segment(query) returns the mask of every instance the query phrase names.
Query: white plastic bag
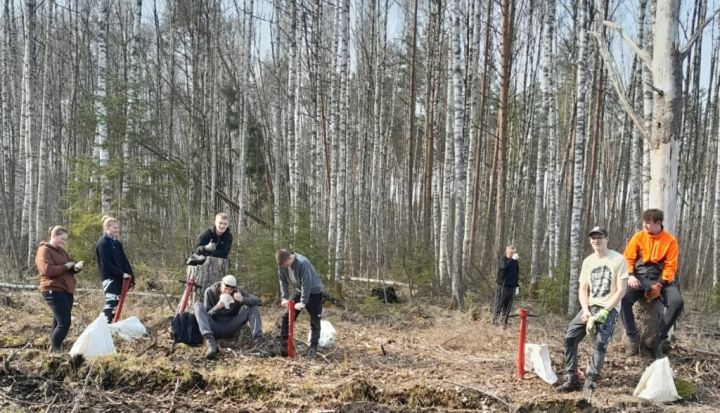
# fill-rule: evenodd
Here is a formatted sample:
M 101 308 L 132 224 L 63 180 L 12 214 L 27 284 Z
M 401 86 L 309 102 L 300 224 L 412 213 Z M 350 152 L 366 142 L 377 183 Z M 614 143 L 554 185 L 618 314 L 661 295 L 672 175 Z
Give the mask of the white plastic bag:
M 108 326 L 112 334 L 116 334 L 121 338 L 127 341 L 134 341 L 135 339 L 147 336 L 147 331 L 145 327 L 141 322 L 137 316 L 132 316 L 128 318 L 109 325 Z
M 525 343 L 525 370 L 533 372 L 544 381 L 551 385 L 557 382 L 557 377 L 552 369 L 550 355 L 548 347 L 546 344 L 533 344 Z
M 335 345 L 335 341 L 336 331 L 333 325 L 328 321 L 323 319 L 321 322 L 321 327 L 320 336 L 318 344 L 321 347 L 330 347 Z M 308 345 L 310 344 L 311 336 L 311 332 L 308 332 Z
M 634 391 L 633 396 L 656 402 L 671 402 L 681 398 L 677 392 L 673 378 L 674 374 L 670 366 L 668 356 L 655 361 L 648 367 L 647 367 Z
M 102 312 L 83 332 L 73 345 L 70 351 L 70 355 L 82 354 L 85 358 L 89 359 L 105 355 L 116 353 L 110 330 L 108 326 L 107 319 Z

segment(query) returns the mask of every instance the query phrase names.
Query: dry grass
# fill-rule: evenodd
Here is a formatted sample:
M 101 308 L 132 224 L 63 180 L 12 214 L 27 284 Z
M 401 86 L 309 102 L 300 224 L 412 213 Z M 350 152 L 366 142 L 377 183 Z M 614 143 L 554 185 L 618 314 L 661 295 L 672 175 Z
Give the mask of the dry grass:
M 221 341 L 221 357 L 213 362 L 203 359 L 204 348 L 180 345 L 171 355 L 168 329 L 171 309 L 166 300 L 130 297 L 124 315 L 138 315 L 148 328 L 151 337 L 131 344 L 116 340 L 118 355 L 83 363 L 64 357 L 48 357 L 46 350 L 51 311 L 36 292 L 0 292 L 0 411 L 335 411 L 526 411 L 718 411 L 720 407 L 718 376 L 720 369 L 717 315 L 710 319 L 696 314 L 684 315 L 670 361 L 678 375 L 692 380 L 699 387 L 696 399 L 665 405 L 653 405 L 632 397 L 632 390 L 650 359 L 623 356 L 620 325 L 606 359 L 604 378 L 591 405 L 580 400 L 580 394 L 561 395 L 530 373 L 521 381 L 514 376 L 517 345 L 516 319 L 512 319 L 508 330 L 489 325 L 485 309 L 460 313 L 408 304 L 373 307 L 378 313 L 327 308 L 325 315 L 338 329 L 337 347 L 321 350 L 319 359 L 263 357 L 247 349 L 247 330 L 237 340 Z M 560 372 L 563 358 L 562 342 L 566 321 L 560 317 L 530 318 L 528 342 L 549 344 L 555 371 Z M 66 342 L 68 348 L 99 312 L 102 305 L 98 294 L 79 294 L 73 313 L 73 326 Z M 263 306 L 264 328 L 270 336 L 280 310 Z M 299 317 L 296 338 L 306 338 L 309 321 L 306 314 Z M 580 350 L 580 365 L 584 365 L 591 348 L 586 340 Z

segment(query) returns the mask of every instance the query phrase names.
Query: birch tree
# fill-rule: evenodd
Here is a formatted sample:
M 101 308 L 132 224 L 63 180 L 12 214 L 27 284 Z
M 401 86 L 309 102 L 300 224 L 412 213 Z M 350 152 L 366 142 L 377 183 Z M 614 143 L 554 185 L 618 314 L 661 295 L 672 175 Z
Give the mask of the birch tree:
M 580 269 L 580 254 L 582 250 L 582 242 L 580 238 L 581 224 L 581 212 L 583 201 L 583 176 L 585 133 L 585 97 L 586 91 L 585 74 L 586 44 L 586 0 L 580 0 L 578 7 L 577 29 L 578 37 L 576 113 L 575 141 L 573 176 L 573 193 L 571 213 L 570 248 L 570 279 L 568 295 L 568 315 L 573 315 L 577 312 L 578 280 Z
M 23 98 L 22 121 L 22 136 L 25 146 L 25 176 L 24 197 L 22 215 L 23 234 L 27 237 L 26 264 L 30 268 L 34 259 L 34 251 L 37 246 L 36 224 L 34 214 L 36 197 L 33 192 L 36 184 L 37 152 L 35 145 L 33 124 L 35 120 L 34 101 L 35 69 L 35 20 L 36 4 L 34 0 L 25 0 L 25 45 L 23 65 Z
M 109 0 L 101 0 L 99 4 L 97 46 L 97 84 L 95 94 L 95 105 L 96 127 L 94 145 L 94 157 L 100 168 L 100 186 L 101 210 L 102 214 L 109 214 L 111 207 L 111 191 L 107 168 L 109 157 L 107 146 L 107 60 L 108 53 L 107 48 L 107 35 L 109 15 Z

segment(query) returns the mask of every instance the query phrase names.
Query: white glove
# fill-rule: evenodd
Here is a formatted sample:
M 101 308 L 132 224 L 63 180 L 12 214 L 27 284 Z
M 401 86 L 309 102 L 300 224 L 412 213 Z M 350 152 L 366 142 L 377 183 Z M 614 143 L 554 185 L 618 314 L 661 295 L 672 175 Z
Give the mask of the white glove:
M 221 294 L 219 300 L 220 298 L 220 302 L 224 305 L 226 309 L 229 309 L 230 307 L 234 302 L 235 301 L 233 297 L 229 294 Z
M 515 295 L 519 295 L 520 291 L 519 287 L 516 287 L 515 291 Z
M 299 303 L 295 303 L 294 307 L 296 311 L 299 311 L 305 308 L 305 304 L 301 303 L 303 302 L 297 302 Z
M 123 276 L 124 279 L 128 279 L 131 278 L 131 275 L 127 273 L 124 273 Z
M 283 298 L 281 302 L 281 306 L 286 307 L 287 307 L 288 303 L 288 299 Z
M 516 253 L 511 257 L 513 260 L 517 260 L 515 261 L 519 260 L 519 255 Z
M 64 267 L 68 270 L 69 270 L 73 268 L 76 262 L 70 261 L 66 263 L 65 262 Z
M 241 293 L 239 292 L 235 292 L 233 295 L 233 299 L 238 302 L 241 303 L 242 303 L 243 299 L 243 297 Z
M 212 252 L 216 250 L 216 245 L 214 242 L 210 241 L 205 247 L 204 245 L 204 249 L 209 252 Z
M 79 271 L 83 268 L 84 262 L 82 261 L 78 261 L 80 262 L 76 262 L 74 266 L 75 271 Z

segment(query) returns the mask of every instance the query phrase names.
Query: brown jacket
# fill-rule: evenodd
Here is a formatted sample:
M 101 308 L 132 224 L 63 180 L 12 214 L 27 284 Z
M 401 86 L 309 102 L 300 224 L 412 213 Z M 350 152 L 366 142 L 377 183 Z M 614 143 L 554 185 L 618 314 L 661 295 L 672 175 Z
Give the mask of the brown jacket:
M 73 294 L 75 290 L 77 282 L 74 275 L 75 273 L 74 269 L 67 270 L 64 265 L 69 261 L 73 261 L 64 249 L 52 245 L 44 241 L 39 246 L 36 257 L 35 262 L 40 278 L 40 292 L 55 291 L 59 291 Z

